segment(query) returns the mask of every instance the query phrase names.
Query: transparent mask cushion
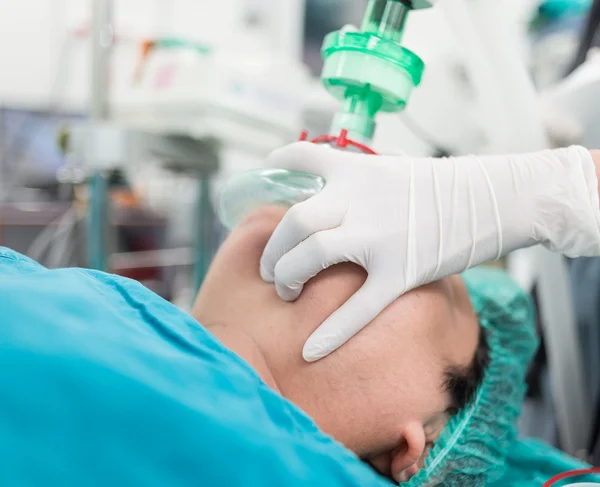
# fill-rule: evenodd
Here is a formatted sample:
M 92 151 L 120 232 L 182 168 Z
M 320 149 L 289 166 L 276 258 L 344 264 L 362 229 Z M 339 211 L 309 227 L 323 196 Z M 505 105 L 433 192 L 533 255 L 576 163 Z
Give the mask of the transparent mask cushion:
M 219 217 L 222 223 L 230 230 L 234 228 L 248 215 L 262 206 L 271 205 L 281 206 L 287 208 L 304 201 L 317 194 L 325 187 L 325 180 L 318 176 L 303 172 L 280 169 L 257 169 L 239 173 L 233 176 L 222 189 L 219 204 Z

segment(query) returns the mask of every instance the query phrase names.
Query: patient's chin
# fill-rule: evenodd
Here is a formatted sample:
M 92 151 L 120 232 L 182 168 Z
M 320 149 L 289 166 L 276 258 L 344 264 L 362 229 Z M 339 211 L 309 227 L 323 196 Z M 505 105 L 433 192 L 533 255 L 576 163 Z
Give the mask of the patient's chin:
M 244 217 L 238 226 L 238 228 L 246 227 L 250 226 L 254 228 L 262 228 L 267 232 L 272 233 L 283 217 L 289 208 L 275 205 L 264 205 L 253 211 Z

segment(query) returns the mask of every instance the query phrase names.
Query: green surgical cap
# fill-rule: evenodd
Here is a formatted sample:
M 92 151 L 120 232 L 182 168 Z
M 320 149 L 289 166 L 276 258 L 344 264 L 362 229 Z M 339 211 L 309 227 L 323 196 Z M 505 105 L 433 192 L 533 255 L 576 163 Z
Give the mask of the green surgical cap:
M 538 346 L 534 322 L 534 311 L 531 299 L 503 271 L 481 268 L 469 271 L 463 276 L 481 325 L 485 329 L 490 351 L 490 362 L 480 386 L 471 404 L 452 417 L 431 450 L 422 469 L 406 485 L 410 487 L 422 486 L 468 487 L 483 486 L 500 478 L 504 472 L 508 449 L 517 436 L 517 422 L 526 391 L 525 380 L 529 364 Z

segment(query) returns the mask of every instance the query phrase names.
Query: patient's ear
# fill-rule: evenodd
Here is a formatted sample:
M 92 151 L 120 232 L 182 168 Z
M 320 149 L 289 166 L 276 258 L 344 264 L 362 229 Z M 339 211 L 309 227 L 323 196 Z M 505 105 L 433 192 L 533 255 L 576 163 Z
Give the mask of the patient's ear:
M 418 423 L 411 423 L 402 430 L 402 439 L 400 445 L 393 450 L 391 460 L 391 476 L 398 482 L 403 482 L 407 481 L 419 471 L 419 462 L 423 455 L 426 445 L 425 432 L 423 426 Z

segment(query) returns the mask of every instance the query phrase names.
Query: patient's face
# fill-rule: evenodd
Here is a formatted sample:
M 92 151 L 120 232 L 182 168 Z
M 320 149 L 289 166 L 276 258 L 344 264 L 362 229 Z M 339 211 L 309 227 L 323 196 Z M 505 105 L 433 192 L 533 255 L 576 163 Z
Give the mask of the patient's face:
M 452 410 L 460 406 L 449 382 L 449 372 L 463 373 L 471 368 L 480 337 L 480 328 L 461 279 L 457 277 L 442 280 L 409 293 L 398 299 L 352 340 L 328 357 L 312 364 L 303 361 L 301 353 L 304 342 L 317 327 L 364 283 L 367 274 L 355 265 L 340 265 L 323 272 L 307 284 L 301 297 L 294 303 L 283 302 L 277 296 L 273 286 L 263 282 L 259 275 L 259 261 L 266 242 L 284 213 L 281 209 L 265 208 L 240 225 L 227 240 L 215 260 L 199 296 L 193 315 L 204 325 L 210 329 L 227 345 L 248 361 L 270 385 L 305 411 L 324 430 L 384 473 L 402 481 L 416 473 L 430 443 L 436 439 Z

